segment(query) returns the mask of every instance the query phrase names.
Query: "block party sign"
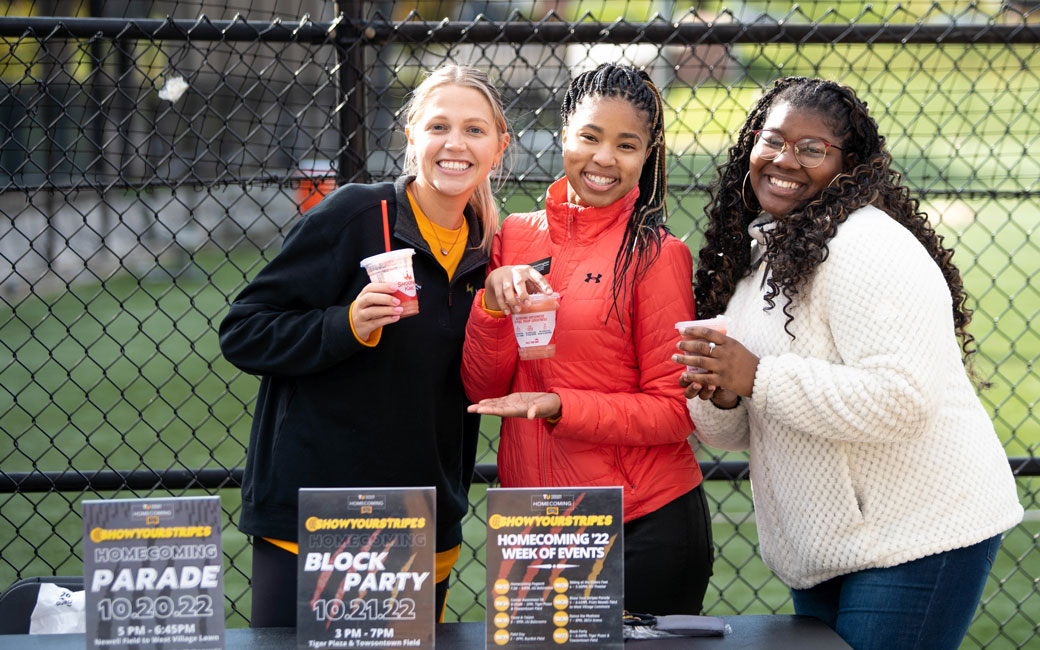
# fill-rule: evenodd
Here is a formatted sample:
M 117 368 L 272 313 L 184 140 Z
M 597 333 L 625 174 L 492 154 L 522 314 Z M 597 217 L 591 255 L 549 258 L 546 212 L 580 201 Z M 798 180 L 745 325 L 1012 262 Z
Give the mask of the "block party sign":
M 435 490 L 431 488 L 349 488 L 345 489 L 301 489 L 299 499 L 300 524 L 297 623 L 297 647 L 301 649 L 352 648 L 432 648 L 434 643 L 434 612 Z

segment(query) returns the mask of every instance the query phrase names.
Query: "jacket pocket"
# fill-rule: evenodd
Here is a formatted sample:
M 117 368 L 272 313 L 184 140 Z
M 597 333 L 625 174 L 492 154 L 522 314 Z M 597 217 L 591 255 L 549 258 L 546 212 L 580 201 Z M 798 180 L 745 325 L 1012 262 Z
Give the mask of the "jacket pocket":
M 614 451 L 615 463 L 619 476 L 623 479 L 625 486 L 633 490 L 636 488 L 635 483 L 631 477 L 625 466 L 621 446 L 615 444 Z
M 276 415 L 276 422 L 272 433 L 271 448 L 272 460 L 279 458 L 286 442 L 287 435 L 285 430 L 291 421 L 290 417 L 297 390 L 296 383 L 290 380 L 286 380 L 286 385 L 278 399 Z
M 613 452 L 613 446 L 563 438 L 548 436 L 548 475 L 552 485 L 585 486 L 616 486 L 618 478 Z

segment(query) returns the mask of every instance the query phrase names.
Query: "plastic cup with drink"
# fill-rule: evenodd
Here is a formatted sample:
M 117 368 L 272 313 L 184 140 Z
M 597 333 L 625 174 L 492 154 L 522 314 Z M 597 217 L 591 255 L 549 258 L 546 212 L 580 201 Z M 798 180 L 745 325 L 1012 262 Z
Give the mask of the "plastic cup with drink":
M 553 339 L 556 323 L 556 313 L 559 303 L 559 294 L 529 294 L 529 303 L 519 312 L 511 315 L 518 346 L 518 352 L 520 360 L 530 360 L 550 358 L 555 355 L 555 345 Z
M 366 258 L 361 261 L 361 265 L 367 272 L 371 282 L 387 283 L 396 287 L 392 295 L 400 300 L 403 310 L 399 316 L 406 317 L 419 313 L 417 289 L 412 266 L 412 258 L 415 249 L 407 248 L 393 250 Z
M 682 337 L 686 328 L 695 326 L 706 327 L 718 331 L 723 334 L 727 333 L 729 318 L 724 315 L 719 315 L 713 318 L 678 322 L 674 325 Z M 691 366 L 687 366 L 688 371 L 694 373 L 706 373 L 708 371 L 698 367 Z

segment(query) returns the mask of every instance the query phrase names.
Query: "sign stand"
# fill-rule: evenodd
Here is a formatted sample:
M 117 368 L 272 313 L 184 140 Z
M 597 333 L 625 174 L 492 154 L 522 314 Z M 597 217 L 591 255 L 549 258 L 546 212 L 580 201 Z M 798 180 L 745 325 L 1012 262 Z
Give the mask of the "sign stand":
M 220 500 L 217 496 L 171 498 L 92 500 L 83 502 L 86 635 L 88 650 L 131 647 L 137 650 L 223 650 L 225 626 Z
M 568 645 L 583 645 L 600 649 L 622 650 L 623 644 L 623 539 L 622 488 L 609 488 L 497 489 L 488 489 L 487 576 L 487 647 L 545 649 Z
M 301 650 L 333 648 L 434 648 L 435 615 L 434 608 L 435 488 L 375 488 L 303 489 L 299 492 L 299 560 L 297 606 L 297 647 Z

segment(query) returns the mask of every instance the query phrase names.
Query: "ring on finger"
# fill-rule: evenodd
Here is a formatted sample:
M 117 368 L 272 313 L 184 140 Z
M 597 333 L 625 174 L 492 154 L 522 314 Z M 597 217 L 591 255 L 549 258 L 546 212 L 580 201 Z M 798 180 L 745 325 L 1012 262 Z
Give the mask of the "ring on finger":
M 708 351 L 708 355 L 711 356 L 716 346 L 717 345 L 713 342 L 709 342 Z

